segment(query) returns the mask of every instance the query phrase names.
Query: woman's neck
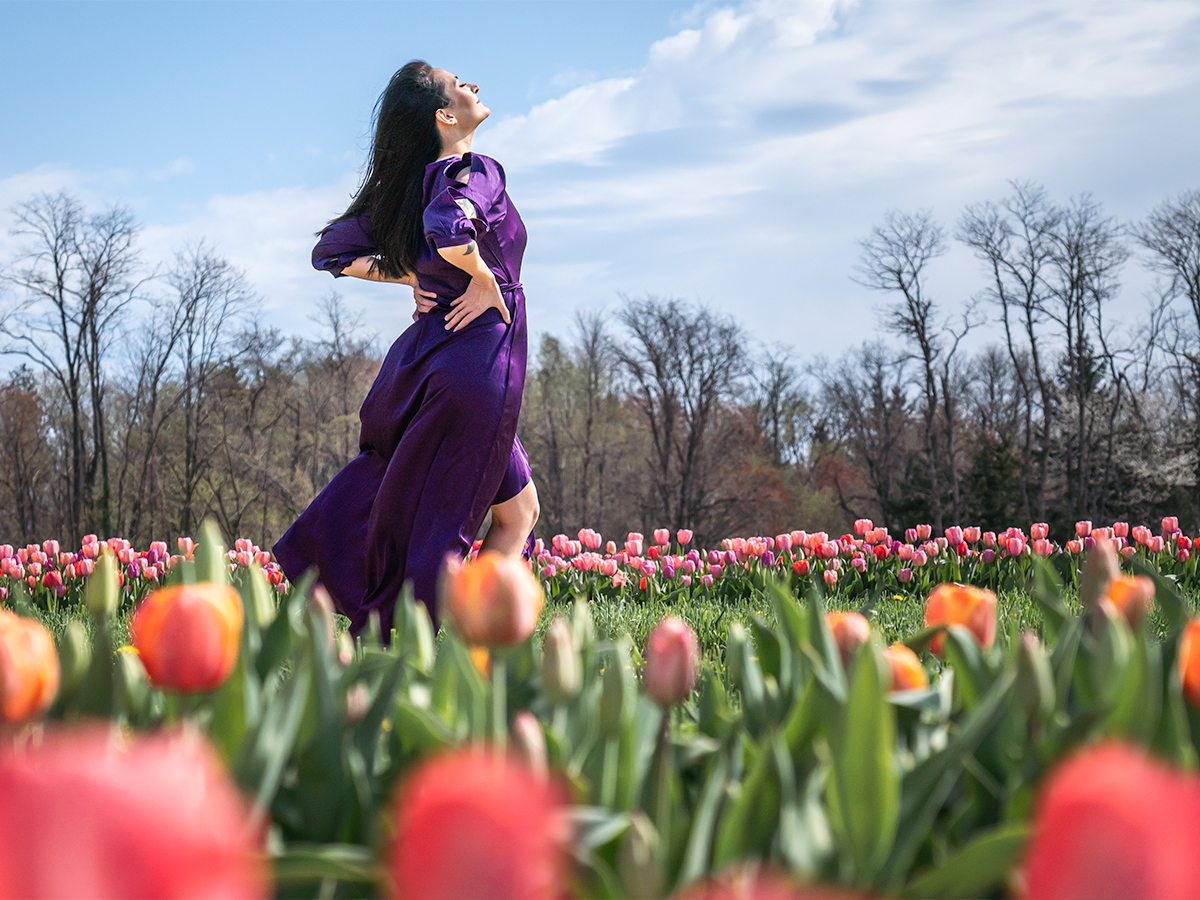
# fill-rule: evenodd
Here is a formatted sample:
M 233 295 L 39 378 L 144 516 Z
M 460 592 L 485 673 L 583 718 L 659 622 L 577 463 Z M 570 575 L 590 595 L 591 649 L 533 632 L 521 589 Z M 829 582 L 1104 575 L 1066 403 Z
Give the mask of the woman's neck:
M 473 135 L 473 130 L 472 132 L 450 143 L 444 135 L 443 139 L 443 148 L 438 160 L 464 156 L 470 152 Z

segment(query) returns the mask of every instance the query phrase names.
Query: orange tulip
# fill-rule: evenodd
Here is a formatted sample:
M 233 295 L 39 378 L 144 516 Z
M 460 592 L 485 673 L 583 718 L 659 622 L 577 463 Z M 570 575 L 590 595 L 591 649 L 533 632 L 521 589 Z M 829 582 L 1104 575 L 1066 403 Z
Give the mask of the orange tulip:
M 0 721 L 15 723 L 38 717 L 53 702 L 58 690 L 60 675 L 59 662 L 53 639 L 47 630 L 35 620 L 19 616 L 6 610 L 0 610 Z
M 843 665 L 848 665 L 858 648 L 869 639 L 870 625 L 860 613 L 852 612 L 831 611 L 826 613 L 826 620 L 839 650 Z
M 152 683 L 164 689 L 182 693 L 210 691 L 221 685 L 231 672 L 237 660 L 243 621 L 243 609 L 240 597 L 232 587 L 208 583 L 168 587 L 153 592 L 137 608 L 131 624 L 132 638 Z
M 995 638 L 997 624 L 996 611 L 996 595 L 992 592 L 972 586 L 952 583 L 944 583 L 937 586 L 926 599 L 925 626 L 946 625 L 964 626 L 971 633 L 982 648 L 990 647 Z M 939 633 L 930 641 L 930 651 L 941 656 L 945 634 Z
M 1178 652 L 1178 670 L 1185 696 L 1194 707 L 1200 708 L 1200 618 L 1194 618 L 1188 622 L 1184 629 Z
M 448 556 L 439 581 L 439 601 L 442 609 L 464 641 L 473 645 L 508 646 L 520 643 L 532 634 L 544 602 L 543 590 L 522 559 L 490 550 L 481 552 L 475 560 L 464 563 Z
M 891 677 L 890 691 L 916 690 L 928 687 L 928 677 L 916 653 L 903 643 L 898 642 L 885 649 L 884 655 L 890 665 Z
M 1132 628 L 1136 627 L 1146 616 L 1153 602 L 1156 590 L 1153 580 L 1147 576 L 1120 576 L 1110 582 L 1100 602 L 1110 604 L 1113 611 L 1124 616 Z

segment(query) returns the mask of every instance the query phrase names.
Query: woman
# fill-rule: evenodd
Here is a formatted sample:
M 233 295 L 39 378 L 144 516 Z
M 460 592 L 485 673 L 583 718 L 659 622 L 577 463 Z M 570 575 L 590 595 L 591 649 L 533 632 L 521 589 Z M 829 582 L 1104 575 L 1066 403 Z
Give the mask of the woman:
M 416 60 L 395 73 L 376 108 L 372 156 L 363 183 L 346 213 L 323 230 L 313 253 L 313 266 L 343 276 L 407 285 L 415 292 L 414 324 L 394 342 L 361 409 L 360 454 L 331 481 L 273 548 L 286 575 L 294 582 L 312 565 L 355 633 L 364 628 L 373 610 L 379 613 L 384 636 L 389 635 L 394 604 L 406 580 L 437 619 L 434 603 L 438 573 L 446 554 L 465 556 L 490 507 L 493 520 L 482 546 L 515 555 L 528 547 L 539 508 L 526 453 L 515 435 L 526 369 L 527 337 L 524 294 L 518 281 L 526 231 L 506 192 L 504 171 L 496 161 L 469 152 L 474 131 L 490 112 L 477 98 L 478 86 Z

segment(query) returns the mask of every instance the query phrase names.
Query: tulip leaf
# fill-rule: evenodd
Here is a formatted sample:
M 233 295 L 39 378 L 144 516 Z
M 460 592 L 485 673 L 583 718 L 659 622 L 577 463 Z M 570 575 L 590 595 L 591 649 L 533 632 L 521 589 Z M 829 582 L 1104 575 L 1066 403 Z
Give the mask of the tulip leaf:
M 808 644 L 803 648 L 806 657 L 812 661 L 813 674 L 835 700 L 842 704 L 846 700 L 846 678 L 839 651 L 827 621 L 824 599 L 821 593 L 815 588 L 811 588 L 806 609 L 808 616 Z
M 394 731 L 398 738 L 402 748 L 407 755 L 423 755 L 432 754 L 449 747 L 454 743 L 454 736 L 442 720 L 429 710 L 419 707 L 406 698 L 400 698 L 394 706 Z
M 1029 827 L 1025 822 L 1009 823 L 978 833 L 971 841 L 951 855 L 945 863 L 923 871 L 911 879 L 900 894 L 901 898 L 950 898 L 987 896 L 993 894 L 997 886 L 1001 886 L 1018 861 L 1029 834 Z
M 729 762 L 726 753 L 717 753 L 710 762 L 706 779 L 694 811 L 677 885 L 681 886 L 702 877 L 707 871 L 720 802 L 724 794 L 729 771 Z
M 713 852 L 712 868 L 716 870 L 747 856 L 766 855 L 778 823 L 781 783 L 769 737 L 764 739 L 740 786 L 740 791 L 722 813 L 718 826 L 716 842 Z
M 1063 589 L 1060 579 L 1047 559 L 1039 555 L 1032 558 L 1033 578 L 1030 592 L 1040 605 L 1048 639 L 1053 640 L 1064 624 L 1073 617 L 1061 598 Z
M 773 676 L 781 687 L 786 686 L 790 678 L 790 654 L 775 632 L 761 616 L 754 614 L 751 619 L 751 629 L 754 639 L 759 665 L 764 675 Z
M 866 643 L 859 651 L 846 705 L 840 721 L 834 723 L 831 742 L 832 762 L 826 788 L 830 822 L 842 848 L 853 864 L 857 882 L 867 884 L 886 858 L 894 837 L 899 809 L 900 783 L 892 756 L 894 745 L 894 710 L 886 703 L 879 654 L 872 643 Z
M 1140 743 L 1149 744 L 1158 726 L 1162 703 L 1162 665 L 1161 650 L 1157 640 L 1150 640 L 1142 627 L 1135 636 L 1128 664 L 1123 671 L 1116 673 L 1120 681 L 1113 707 L 1105 718 L 1102 727 L 1107 735 L 1130 738 Z
M 943 650 L 948 665 L 954 670 L 964 708 L 968 712 L 975 707 L 986 688 L 989 681 L 986 665 L 977 642 L 970 632 L 959 626 L 951 626 L 947 631 L 946 638 L 943 645 Z
M 376 855 L 372 847 L 344 843 L 324 844 L 309 844 L 293 843 L 281 854 L 273 859 L 275 886 L 295 886 L 317 881 L 329 880 L 373 885 L 380 883 L 383 874 L 376 861 Z
M 367 771 L 374 772 L 376 754 L 379 744 L 379 738 L 384 720 L 395 704 L 395 698 L 405 667 L 405 659 L 403 655 L 397 654 L 378 686 L 373 700 L 362 718 L 354 727 L 354 741 L 363 758 Z
M 937 635 L 944 633 L 946 629 L 945 625 L 939 624 L 926 627 L 903 641 L 904 645 L 918 654 L 925 650 Z
M 810 774 L 803 794 L 784 803 L 780 813 L 779 848 L 784 860 L 792 871 L 806 881 L 815 879 L 826 859 L 833 852 L 833 839 L 828 818 L 820 799 L 823 792 L 826 772 L 824 767 L 818 767 Z
M 798 654 L 802 645 L 808 642 L 808 630 L 802 610 L 795 597 L 775 578 L 768 583 L 768 593 L 780 627 L 786 636 L 794 654 Z
M 572 806 L 568 813 L 568 818 L 572 826 L 576 844 L 589 850 L 595 850 L 609 843 L 622 835 L 629 826 L 630 816 L 626 813 L 615 813 L 603 807 L 591 806 Z
M 246 682 L 252 675 L 246 671 L 245 657 L 243 653 L 224 683 L 212 695 L 212 714 L 208 730 L 209 735 L 227 766 L 231 766 L 236 759 L 246 735 L 248 726 L 246 710 Z
M 1129 560 L 1131 566 L 1137 574 L 1148 576 L 1154 581 L 1156 588 L 1155 601 L 1167 622 L 1169 629 L 1173 631 L 1181 629 L 1188 619 L 1189 613 L 1187 606 L 1174 584 L 1143 559 L 1136 555 Z
M 302 662 L 279 689 L 263 712 L 263 716 L 253 734 L 244 742 L 235 771 L 239 783 L 255 796 L 255 810 L 261 814 L 270 808 L 286 763 L 291 754 L 307 703 L 311 680 L 311 665 Z
M 1010 706 L 1016 672 L 1010 667 L 1002 671 L 975 707 L 954 730 L 944 748 L 921 762 L 902 779 L 896 840 L 876 882 L 884 888 L 897 888 L 916 855 L 921 843 L 928 835 L 938 812 L 950 794 L 967 759 L 1002 718 Z

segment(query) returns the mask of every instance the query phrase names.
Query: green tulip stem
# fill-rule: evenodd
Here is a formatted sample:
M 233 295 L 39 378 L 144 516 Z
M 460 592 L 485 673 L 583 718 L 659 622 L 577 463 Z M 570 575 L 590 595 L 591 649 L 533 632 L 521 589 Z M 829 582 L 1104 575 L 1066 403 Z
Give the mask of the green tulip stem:
M 617 738 L 608 735 L 605 740 L 600 802 L 602 807 L 612 809 L 615 805 L 615 801 L 619 747 Z
M 568 714 L 566 704 L 555 704 L 553 713 L 552 724 L 555 732 L 561 743 L 565 746 L 567 742 L 568 722 Z
M 658 741 L 658 764 L 656 794 L 655 824 L 664 846 L 668 844 L 670 821 L 670 778 L 673 762 L 673 748 L 670 740 L 669 731 L 671 715 L 671 707 L 663 705 Z
M 507 725 L 506 698 L 507 690 L 505 661 L 499 654 L 493 656 L 492 665 L 492 692 L 493 742 L 495 749 L 502 751 L 506 750 L 507 736 Z

